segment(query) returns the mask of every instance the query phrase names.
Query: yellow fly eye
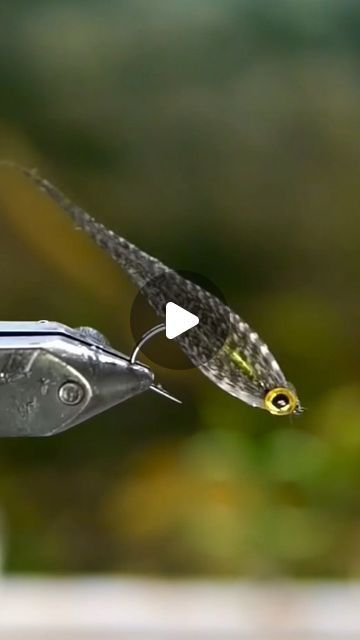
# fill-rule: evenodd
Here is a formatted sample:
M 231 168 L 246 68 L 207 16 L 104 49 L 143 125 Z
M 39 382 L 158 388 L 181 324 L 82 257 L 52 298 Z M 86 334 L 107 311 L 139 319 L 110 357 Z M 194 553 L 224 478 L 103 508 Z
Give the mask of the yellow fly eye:
M 296 396 L 293 392 L 286 388 L 276 388 L 267 392 L 264 401 L 265 407 L 271 414 L 278 415 L 288 415 L 294 412 L 298 404 L 298 400 Z

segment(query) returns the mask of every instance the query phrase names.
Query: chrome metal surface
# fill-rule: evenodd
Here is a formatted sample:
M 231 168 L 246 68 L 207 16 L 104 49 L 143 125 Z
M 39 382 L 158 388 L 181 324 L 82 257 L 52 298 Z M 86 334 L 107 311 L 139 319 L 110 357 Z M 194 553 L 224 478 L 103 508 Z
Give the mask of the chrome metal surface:
M 104 339 L 104 344 L 91 340 L 91 335 L 58 323 L 42 321 L 38 322 L 0 322 L 0 436 L 35 436 L 52 435 L 65 430 L 121 402 L 150 388 L 153 382 L 153 373 L 145 366 L 130 363 L 127 357 L 111 348 Z

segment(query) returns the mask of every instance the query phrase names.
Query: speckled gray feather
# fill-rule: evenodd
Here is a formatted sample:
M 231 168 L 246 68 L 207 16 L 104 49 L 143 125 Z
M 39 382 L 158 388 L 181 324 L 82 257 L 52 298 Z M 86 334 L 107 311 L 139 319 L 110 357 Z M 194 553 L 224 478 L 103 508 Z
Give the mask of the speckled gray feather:
M 76 226 L 83 230 L 123 268 L 144 294 L 152 307 L 160 318 L 165 318 L 165 307 L 167 302 L 174 302 L 200 317 L 199 325 L 175 339 L 181 348 L 195 366 L 199 368 L 211 381 L 227 392 L 253 406 L 264 407 L 264 398 L 267 391 L 276 387 L 294 388 L 286 379 L 274 357 L 256 333 L 235 313 L 216 297 L 198 285 L 186 279 L 154 258 L 150 256 L 94 219 L 89 214 L 73 203 L 48 181 L 41 178 L 36 172 L 21 168 L 24 173 L 71 217 Z

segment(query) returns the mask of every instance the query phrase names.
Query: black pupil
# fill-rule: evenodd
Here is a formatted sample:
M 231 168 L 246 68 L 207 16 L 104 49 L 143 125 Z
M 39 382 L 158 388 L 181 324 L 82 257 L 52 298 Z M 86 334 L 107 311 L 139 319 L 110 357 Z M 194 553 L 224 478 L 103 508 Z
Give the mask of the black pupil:
M 284 394 L 279 393 L 281 394 L 278 394 L 273 398 L 272 403 L 277 409 L 281 409 L 286 407 L 289 405 L 289 401 L 288 397 Z

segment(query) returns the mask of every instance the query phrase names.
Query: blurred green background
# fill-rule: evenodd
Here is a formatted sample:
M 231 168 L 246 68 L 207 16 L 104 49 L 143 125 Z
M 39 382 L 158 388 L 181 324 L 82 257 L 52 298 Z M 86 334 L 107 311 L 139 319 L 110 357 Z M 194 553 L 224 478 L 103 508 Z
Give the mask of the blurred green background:
M 268 342 L 308 410 L 298 419 L 277 418 L 247 406 L 221 392 L 197 372 L 156 371 L 164 386 L 185 400 L 181 408 L 148 393 L 53 439 L 0 441 L 0 510 L 7 572 L 121 572 L 176 576 L 193 575 L 268 577 L 360 577 L 360 386 L 359 365 L 360 27 L 360 3 L 343 0 L 293 0 L 254 2 L 250 0 L 21 0 L 0 4 L 0 156 L 35 167 L 96 217 L 174 268 L 198 271 L 215 282 L 230 303 Z M 132 345 L 128 316 L 136 291 L 119 269 L 80 233 L 76 234 L 64 216 L 23 178 L 3 168 L 0 178 L 0 281 L 2 320 L 54 319 L 73 326 L 92 325 L 103 331 L 117 348 L 128 352 Z

